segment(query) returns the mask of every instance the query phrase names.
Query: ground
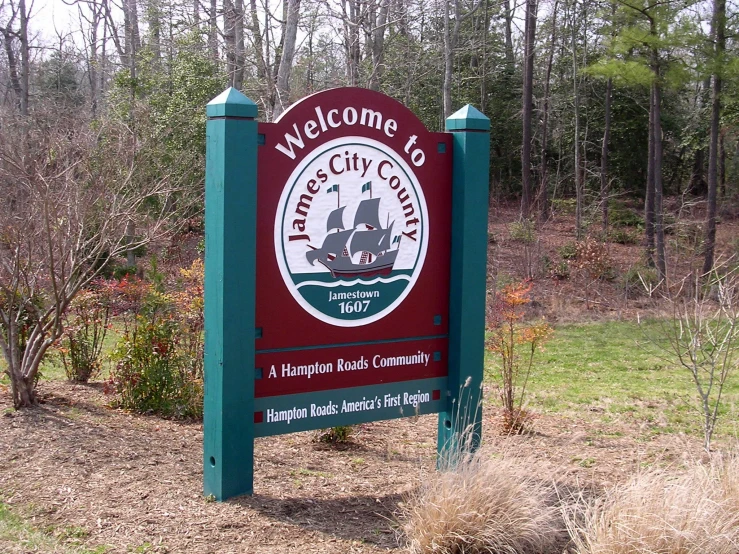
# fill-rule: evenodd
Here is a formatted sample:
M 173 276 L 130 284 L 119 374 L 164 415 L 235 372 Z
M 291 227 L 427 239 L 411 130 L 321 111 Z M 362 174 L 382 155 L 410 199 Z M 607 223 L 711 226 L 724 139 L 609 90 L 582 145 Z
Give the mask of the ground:
M 372 553 L 401 551 L 394 516 L 405 495 L 417 486 L 435 466 L 436 417 L 430 416 L 359 425 L 349 446 L 337 449 L 317 441 L 313 432 L 258 439 L 255 448 L 255 496 L 215 503 L 202 496 L 202 425 L 129 414 L 106 407 L 108 400 L 98 387 L 58 382 L 40 383 L 42 404 L 36 408 L 13 413 L 6 394 L 0 395 L 0 447 L 4 460 L 0 480 L 0 500 L 44 530 L 59 537 L 61 544 L 80 544 L 91 550 L 105 544 L 105 552 L 238 553 Z M 645 464 L 679 464 L 684 456 L 700 455 L 698 438 L 672 435 L 643 436 L 637 422 L 602 425 L 587 414 L 543 415 L 535 422 L 536 433 L 524 436 L 501 437 L 495 406 L 486 404 L 484 420 L 485 455 L 515 455 L 541 475 L 554 475 L 565 491 L 607 486 L 624 479 Z M 10 554 L 40 551 L 0 539 L 0 551 Z
M 40 406 L 17 412 L 11 408 L 8 387 L 0 384 L 0 511 L 4 504 L 27 525 L 53 539 L 50 547 L 18 538 L 18 533 L 4 533 L 0 520 L 0 552 L 14 554 L 33 552 L 87 553 L 91 552 L 250 553 L 373 553 L 402 551 L 402 537 L 398 534 L 395 516 L 405 497 L 434 470 L 436 449 L 436 416 L 426 416 L 357 426 L 350 445 L 336 448 L 318 441 L 314 432 L 258 439 L 255 446 L 255 495 L 220 503 L 211 501 L 202 495 L 202 425 L 127 413 L 111 408 L 100 384 L 78 385 L 61 381 L 43 381 L 39 384 Z M 701 457 L 700 437 L 692 434 L 644 432 L 646 423 L 637 417 L 624 417 L 606 422 L 597 406 L 537 414 L 531 435 L 501 436 L 497 401 L 490 390 L 484 409 L 484 456 L 516 456 L 536 474 L 555 478 L 563 495 L 622 482 L 644 466 L 679 466 L 684 460 Z M 536 280 L 530 317 L 545 317 L 553 323 L 603 318 L 630 319 L 655 306 L 642 295 L 627 295 L 622 276 L 638 262 L 643 248 L 638 244 L 609 244 L 608 251 L 615 268 L 613 280 L 595 282 L 574 268 L 569 279 L 554 278 L 550 270 L 562 261 L 562 247 L 573 241 L 574 228 L 571 215 L 559 215 L 541 226 L 535 239 L 524 246 L 515 236 L 516 207 L 494 206 L 490 226 L 490 288 L 533 274 Z M 729 254 L 738 229 L 734 222 L 723 222 L 719 229 L 719 242 Z M 677 241 L 668 255 L 677 257 Z

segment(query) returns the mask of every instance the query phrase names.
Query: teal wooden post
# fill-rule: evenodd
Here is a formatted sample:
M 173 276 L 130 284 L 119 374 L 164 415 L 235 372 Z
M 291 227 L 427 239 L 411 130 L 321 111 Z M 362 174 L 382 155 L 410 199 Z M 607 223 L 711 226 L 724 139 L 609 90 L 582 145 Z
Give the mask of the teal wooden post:
M 253 492 L 255 312 L 256 193 L 257 181 L 257 105 L 234 88 L 229 88 L 207 104 L 207 136 L 205 204 L 205 312 L 204 493 L 219 500 Z
M 452 237 L 449 327 L 449 372 L 446 411 L 439 413 L 438 450 L 438 467 L 443 468 L 455 464 L 461 452 L 472 451 L 479 446 L 482 429 L 482 383 L 484 356 L 487 255 L 488 190 L 489 176 L 489 119 L 471 105 L 467 105 L 446 119 L 446 130 L 453 134 Z

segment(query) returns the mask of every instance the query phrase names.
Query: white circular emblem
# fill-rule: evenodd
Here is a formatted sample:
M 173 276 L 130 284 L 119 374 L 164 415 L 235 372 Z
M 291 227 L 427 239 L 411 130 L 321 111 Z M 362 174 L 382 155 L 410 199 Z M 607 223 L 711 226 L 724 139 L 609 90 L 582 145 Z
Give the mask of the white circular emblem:
M 292 173 L 284 187 L 276 212 L 274 235 L 277 262 L 286 285 L 297 302 L 308 312 L 321 321 L 341 327 L 362 326 L 381 319 L 400 305 L 412 289 L 423 266 L 428 244 L 428 216 L 425 198 L 413 170 L 389 147 L 373 139 L 351 136 L 332 140 L 309 152 Z

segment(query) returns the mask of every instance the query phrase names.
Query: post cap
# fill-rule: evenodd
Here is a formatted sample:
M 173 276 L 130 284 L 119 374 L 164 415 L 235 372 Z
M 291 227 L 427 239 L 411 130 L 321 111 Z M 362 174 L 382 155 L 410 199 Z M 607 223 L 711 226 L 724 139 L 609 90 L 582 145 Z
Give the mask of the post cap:
M 486 131 L 490 131 L 490 119 L 471 105 L 467 104 L 446 119 L 446 131 L 453 131 L 476 130 Z
M 224 91 L 208 103 L 206 110 L 207 117 L 237 117 L 256 118 L 258 110 L 256 104 L 242 93 L 233 87 L 230 87 Z

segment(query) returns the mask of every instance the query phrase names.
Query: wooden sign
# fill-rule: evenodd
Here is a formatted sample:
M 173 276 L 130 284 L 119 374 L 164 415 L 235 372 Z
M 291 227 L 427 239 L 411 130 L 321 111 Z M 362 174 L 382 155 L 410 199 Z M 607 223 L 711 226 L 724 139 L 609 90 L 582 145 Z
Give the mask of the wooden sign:
M 415 115 L 399 102 L 371 90 L 353 88 L 324 91 L 304 98 L 286 111 L 276 123 L 256 123 L 256 104 L 231 88 L 209 104 L 206 194 L 206 380 L 204 435 L 204 480 L 206 493 L 222 499 L 252 491 L 253 438 L 257 437 L 422 414 L 440 412 L 440 453 L 466 428 L 479 438 L 479 390 L 482 374 L 487 226 L 488 119 L 468 105 L 446 121 L 450 133 L 429 133 Z

